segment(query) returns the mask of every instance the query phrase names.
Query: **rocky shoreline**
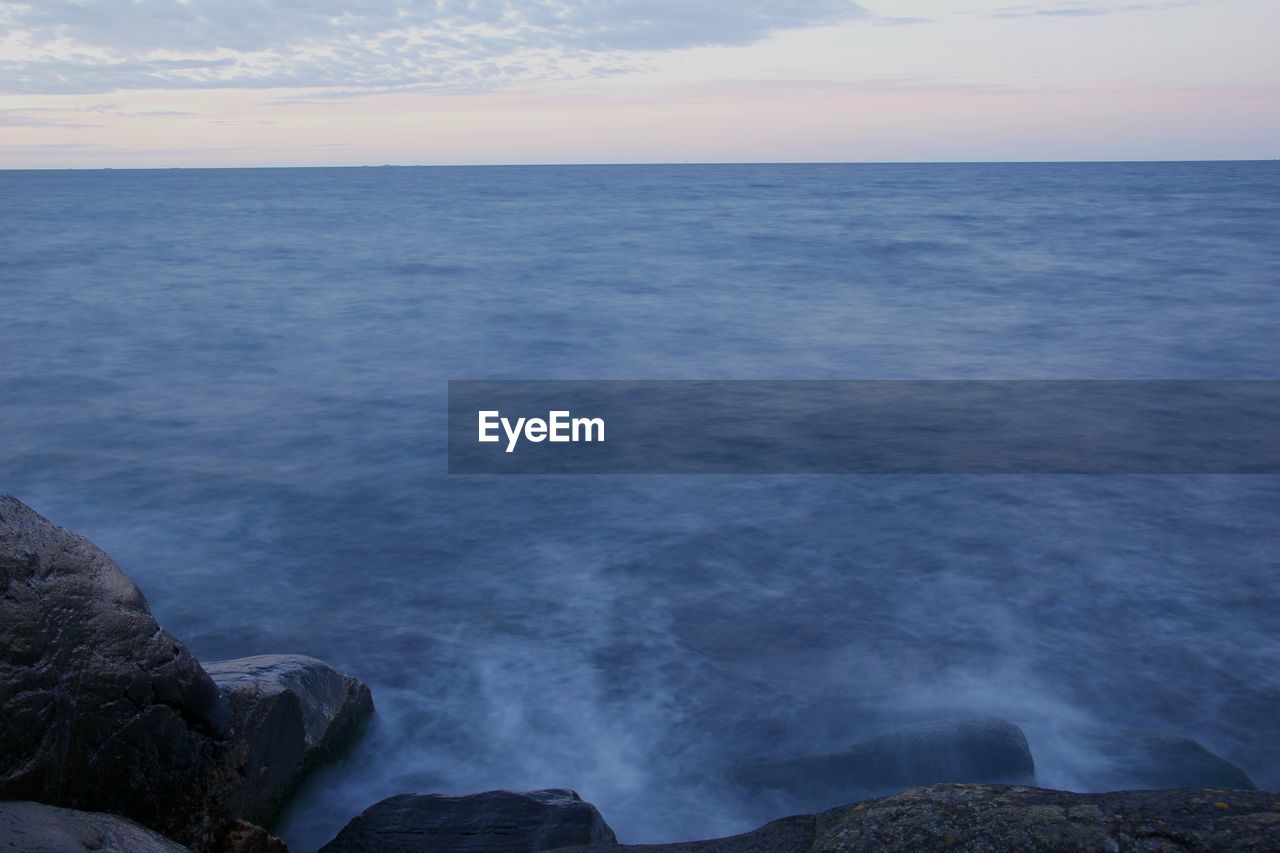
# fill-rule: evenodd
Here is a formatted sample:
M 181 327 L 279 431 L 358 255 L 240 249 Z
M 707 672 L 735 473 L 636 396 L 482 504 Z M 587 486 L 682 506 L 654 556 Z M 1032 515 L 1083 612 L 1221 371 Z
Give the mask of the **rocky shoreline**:
M 154 620 L 142 592 L 91 542 L 52 523 L 9 495 L 0 496 L 0 752 L 0 850 L 281 851 L 288 849 L 267 831 L 308 773 L 350 747 L 375 707 L 368 686 L 316 659 L 278 653 L 202 664 Z M 812 810 L 730 838 L 660 845 L 620 845 L 600 812 L 572 791 L 487 792 L 465 796 L 402 794 L 375 804 L 355 817 L 324 851 L 462 851 L 617 850 L 718 853 L 880 850 L 1280 850 L 1280 793 L 1257 791 L 1243 771 L 1187 739 L 1160 733 L 1136 733 L 1122 740 L 1138 778 L 1184 779 L 1187 788 L 1078 794 L 1034 788 L 1034 762 L 1020 729 L 997 718 L 966 718 L 903 727 L 829 754 L 747 765 L 734 772 L 734 783 L 789 808 Z M 993 784 L 913 784 L 959 778 Z

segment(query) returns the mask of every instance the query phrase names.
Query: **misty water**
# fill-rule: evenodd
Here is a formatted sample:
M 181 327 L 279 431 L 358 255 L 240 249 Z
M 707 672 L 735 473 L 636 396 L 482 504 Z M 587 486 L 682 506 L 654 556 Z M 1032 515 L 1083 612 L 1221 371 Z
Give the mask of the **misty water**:
M 624 842 L 722 835 L 778 817 L 725 782 L 737 762 L 837 749 L 895 724 L 975 713 L 1007 717 L 1027 732 L 1041 785 L 1088 790 L 1107 761 L 1087 734 L 1141 728 L 1186 735 L 1241 766 L 1261 786 L 1280 787 L 1280 482 L 1273 476 L 668 476 L 462 477 L 445 475 L 445 380 L 469 378 L 1071 378 L 1280 378 L 1280 163 L 1044 165 L 567 167 L 0 173 L 0 487 L 105 548 L 146 593 L 158 620 L 205 660 L 284 651 L 314 655 L 370 683 L 379 712 L 356 751 L 309 784 L 278 829 L 296 850 L 314 850 L 363 808 L 392 793 L 571 787 L 596 804 Z

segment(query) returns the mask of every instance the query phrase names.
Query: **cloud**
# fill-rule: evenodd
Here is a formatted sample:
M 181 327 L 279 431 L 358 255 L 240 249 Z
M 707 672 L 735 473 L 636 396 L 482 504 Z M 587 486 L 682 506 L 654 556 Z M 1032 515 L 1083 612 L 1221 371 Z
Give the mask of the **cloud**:
M 1206 0 L 1165 0 L 1160 2 L 1117 4 L 1093 3 L 1065 3 L 1052 6 L 1033 6 L 1027 5 L 1008 7 L 990 13 L 990 17 L 998 18 L 1047 17 L 1092 17 L 1120 13 L 1150 11 L 1160 11 L 1197 5 L 1201 5 Z
M 446 91 L 485 90 L 513 82 L 599 75 L 630 65 L 626 54 L 713 45 L 747 44 L 782 30 L 872 18 L 860 5 L 844 0 L 443 0 L 433 2 L 321 0 L 44 0 L 26 3 L 0 2 L 0 90 L 25 93 L 87 93 L 137 89 L 261 88 L 338 89 L 352 91 L 427 88 Z
M 796 100 L 807 98 L 826 98 L 844 100 L 864 95 L 871 96 L 906 94 L 1013 94 L 1026 90 L 1006 85 L 961 82 L 935 75 L 901 75 L 856 81 L 790 78 L 722 79 L 675 87 L 664 93 L 664 100 L 675 101 L 692 99 L 716 102 L 754 97 Z
M 97 150 L 99 146 L 89 143 L 42 143 L 44 144 L 2 145 L 0 149 L 7 151 L 27 152 L 32 151 L 48 151 L 52 152 L 61 151 L 77 152 L 85 150 Z
M 0 127 L 14 127 L 31 128 L 35 127 L 80 128 L 93 128 L 102 126 L 97 124 L 64 121 L 33 116 L 28 114 L 32 110 L 27 112 L 0 111 Z
M 878 16 L 872 21 L 876 24 L 882 26 L 902 26 L 929 23 L 933 20 L 919 17 L 889 16 Z

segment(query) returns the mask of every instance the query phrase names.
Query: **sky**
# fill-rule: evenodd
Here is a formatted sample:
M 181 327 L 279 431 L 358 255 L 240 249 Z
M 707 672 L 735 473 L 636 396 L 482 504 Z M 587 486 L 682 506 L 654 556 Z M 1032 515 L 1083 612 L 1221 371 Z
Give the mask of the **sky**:
M 1021 3 L 996 0 L 603 0 L 363 0 L 0 0 L 0 168 L 683 162 L 801 162 L 1272 159 L 1280 156 L 1280 0 L 1053 0 Z

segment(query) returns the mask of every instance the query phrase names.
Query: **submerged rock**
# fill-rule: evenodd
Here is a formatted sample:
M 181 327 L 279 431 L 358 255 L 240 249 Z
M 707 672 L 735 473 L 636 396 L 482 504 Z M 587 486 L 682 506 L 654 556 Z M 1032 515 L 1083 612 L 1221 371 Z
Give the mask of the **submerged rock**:
M 130 820 L 113 815 L 61 808 L 28 801 L 0 802 L 0 849 L 37 853 L 75 853 L 79 851 L 106 851 L 110 853 L 189 853 L 188 849 Z
M 899 727 L 831 754 L 799 757 L 743 766 L 734 771 L 734 778 L 749 791 L 768 792 L 790 809 L 811 810 L 911 787 L 946 782 L 1035 784 L 1035 765 L 1024 734 L 1015 724 L 995 717 L 967 717 Z
M 1147 851 L 1272 851 L 1280 849 L 1280 801 L 1274 793 L 1217 789 L 1193 789 L 1079 794 L 1035 788 L 995 785 L 945 784 L 913 789 L 890 796 L 773 822 L 753 832 L 722 839 L 659 845 L 586 845 L 565 849 L 559 853 L 858 853 L 875 850 L 890 853 L 942 853 L 946 851 L 1112 851 L 1116 853 Z
M 1100 758 L 1084 786 L 1092 790 L 1114 790 L 1201 787 L 1222 787 L 1240 789 L 1255 789 L 1255 784 L 1241 768 L 1210 751 L 1192 739 L 1164 732 L 1139 730 L 1095 734 L 1090 739 Z
M 293 656 L 250 658 L 216 665 L 217 683 L 176 638 L 157 625 L 141 592 L 104 553 L 87 540 L 48 521 L 12 497 L 0 494 L 0 755 L 0 799 L 32 800 L 68 808 L 122 815 L 197 849 L 271 850 L 270 836 L 240 819 L 266 821 L 312 765 L 339 750 L 373 708 L 367 686 L 313 659 Z
M 325 759 L 338 755 L 349 743 L 373 710 L 372 695 L 365 684 L 336 670 L 318 659 L 297 655 L 265 655 L 205 664 L 205 669 L 229 701 L 233 712 L 233 762 L 243 780 L 235 797 L 235 812 L 259 823 L 269 823 L 309 769 Z
M 570 790 L 551 789 L 522 793 L 494 791 L 463 796 L 408 794 L 394 796 L 373 805 L 349 823 L 334 840 L 321 849 L 325 853 L 394 853 L 429 850 L 438 853 L 457 851 L 484 851 L 488 853 L 531 853 L 574 845 L 615 845 L 616 837 L 595 807 Z

